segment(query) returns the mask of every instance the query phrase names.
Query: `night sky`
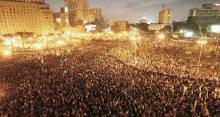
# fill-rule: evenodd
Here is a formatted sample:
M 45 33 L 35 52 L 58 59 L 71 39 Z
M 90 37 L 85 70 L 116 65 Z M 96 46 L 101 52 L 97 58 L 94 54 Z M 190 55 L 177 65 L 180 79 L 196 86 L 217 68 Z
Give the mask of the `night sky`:
M 138 18 L 145 17 L 147 18 L 148 22 L 157 22 L 158 13 L 162 8 L 162 0 L 89 0 L 90 6 L 91 7 L 98 8 L 102 8 L 104 17 L 105 17 L 105 20 L 128 20 L 131 22 L 136 22 Z M 210 3 L 213 1 L 211 0 L 165 0 L 165 7 L 167 8 L 171 8 L 174 12 L 174 19 L 177 20 L 185 20 L 187 17 L 189 13 L 189 9 L 191 8 L 200 7 L 204 3 Z M 49 3 L 53 10 L 58 11 L 59 7 L 63 6 L 63 0 L 46 0 L 48 4 Z M 219 3 L 220 3 L 220 0 L 214 0 Z

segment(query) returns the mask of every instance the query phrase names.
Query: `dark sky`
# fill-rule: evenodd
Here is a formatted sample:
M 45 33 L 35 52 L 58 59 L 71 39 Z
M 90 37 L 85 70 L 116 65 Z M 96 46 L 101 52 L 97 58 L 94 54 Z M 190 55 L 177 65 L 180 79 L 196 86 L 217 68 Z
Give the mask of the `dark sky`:
M 157 22 L 158 13 L 162 8 L 162 0 L 89 0 L 90 6 L 96 8 L 96 7 L 101 8 L 102 8 L 105 19 L 110 20 L 130 20 L 128 21 L 133 22 L 137 21 L 137 19 L 142 17 L 146 17 L 149 22 Z M 174 12 L 174 19 L 177 20 L 184 20 L 187 18 L 189 11 L 190 8 L 200 7 L 204 3 L 210 3 L 214 0 L 165 0 L 165 7 L 167 8 L 171 8 Z M 63 6 L 63 0 L 46 0 L 48 4 L 49 3 L 53 10 L 58 11 L 59 7 Z M 215 1 L 220 3 L 220 0 L 215 0 Z

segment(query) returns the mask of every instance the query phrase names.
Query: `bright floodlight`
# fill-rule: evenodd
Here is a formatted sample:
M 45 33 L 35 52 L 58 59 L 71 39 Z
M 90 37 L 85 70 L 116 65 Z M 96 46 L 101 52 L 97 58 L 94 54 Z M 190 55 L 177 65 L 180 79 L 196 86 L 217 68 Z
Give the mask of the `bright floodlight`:
M 68 13 L 69 11 L 68 7 L 65 7 L 65 12 Z
M 3 53 L 2 54 L 7 57 L 12 55 L 12 51 L 10 50 L 3 50 Z
M 185 32 L 184 36 L 187 37 L 193 37 L 194 33 L 192 31 L 188 31 L 186 32 Z
M 212 25 L 211 28 L 211 32 L 216 33 L 220 33 L 220 25 Z
M 165 39 L 166 38 L 165 34 L 160 34 L 158 35 L 159 39 Z
M 183 28 L 182 30 L 181 28 L 180 33 L 183 34 L 184 32 Z

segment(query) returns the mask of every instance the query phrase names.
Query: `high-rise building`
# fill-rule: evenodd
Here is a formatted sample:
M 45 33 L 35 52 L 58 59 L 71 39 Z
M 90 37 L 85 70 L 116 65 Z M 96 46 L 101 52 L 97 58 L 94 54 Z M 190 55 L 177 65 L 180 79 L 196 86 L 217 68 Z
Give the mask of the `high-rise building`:
M 52 33 L 54 32 L 54 28 L 53 15 L 51 10 L 47 4 L 45 4 L 43 0 L 1 0 L 0 3 L 0 32 L 1 34 L 5 34 L 21 32 L 28 32 L 36 34 L 45 34 Z
M 66 15 L 65 8 L 61 8 L 60 12 L 58 12 L 54 13 L 54 19 L 56 27 L 57 28 L 64 28 L 66 25 L 67 21 L 69 21 L 69 19 L 67 19 Z
M 202 8 L 194 8 L 190 10 L 190 16 L 197 17 L 204 17 L 215 16 L 219 16 L 220 18 L 220 5 L 218 4 L 204 4 L 203 3 Z
M 40 6 L 40 11 L 43 15 L 43 22 L 41 26 L 42 26 L 41 29 L 42 27 L 42 32 L 40 32 L 44 34 L 47 33 L 53 33 L 55 31 L 55 27 L 53 19 L 53 12 L 50 8 L 49 5 L 45 4 L 38 5 Z
M 163 6 L 163 10 L 159 12 L 159 23 L 152 23 L 148 25 L 148 29 L 151 31 L 166 31 L 171 32 L 173 27 L 173 13 L 171 9 L 164 9 L 164 3 Z
M 129 25 L 128 21 L 111 21 L 110 24 L 111 30 L 115 32 L 117 32 L 128 31 L 129 29 Z
M 171 9 L 166 9 L 162 10 L 159 14 L 159 23 L 162 24 L 172 25 L 173 19 L 173 13 Z
M 69 11 L 69 19 L 70 25 L 82 24 L 86 18 L 87 16 L 88 6 L 89 8 L 88 4 L 88 0 L 65 0 L 65 4 L 67 7 Z
M 69 15 L 68 8 L 67 7 L 63 8 L 65 7 L 61 8 L 60 12 L 58 12 L 54 13 L 54 19 L 55 25 L 57 30 L 67 30 L 71 28 L 69 22 Z
M 87 19 L 86 17 L 87 22 L 97 22 L 102 23 L 103 21 L 102 13 L 100 8 L 89 8 L 87 12 Z
M 220 4 L 203 4 L 201 8 L 194 8 L 190 10 L 190 12 L 187 22 L 190 28 L 195 31 L 204 32 L 208 32 L 208 27 L 212 26 L 213 25 L 220 24 Z

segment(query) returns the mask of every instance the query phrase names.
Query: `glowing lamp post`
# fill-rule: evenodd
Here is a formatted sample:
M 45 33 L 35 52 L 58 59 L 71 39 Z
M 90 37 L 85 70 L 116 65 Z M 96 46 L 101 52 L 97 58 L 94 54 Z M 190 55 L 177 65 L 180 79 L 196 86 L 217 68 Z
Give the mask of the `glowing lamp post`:
M 133 47 L 135 50 L 135 66 L 137 62 L 137 49 L 139 42 L 140 44 L 141 38 L 138 32 L 138 29 L 135 28 L 133 34 L 132 32 L 129 39 L 131 40 Z
M 166 35 L 162 33 L 158 35 L 158 37 L 160 40 L 164 40 L 166 37 Z
M 184 33 L 184 37 L 188 37 L 189 38 L 194 36 L 194 33 L 191 31 L 187 31 Z
M 199 73 L 199 69 L 201 61 L 202 52 L 203 46 L 207 44 L 207 41 L 205 40 L 199 40 L 198 39 L 197 44 L 201 45 L 200 46 L 199 58 L 198 62 L 197 71 L 197 75 Z

